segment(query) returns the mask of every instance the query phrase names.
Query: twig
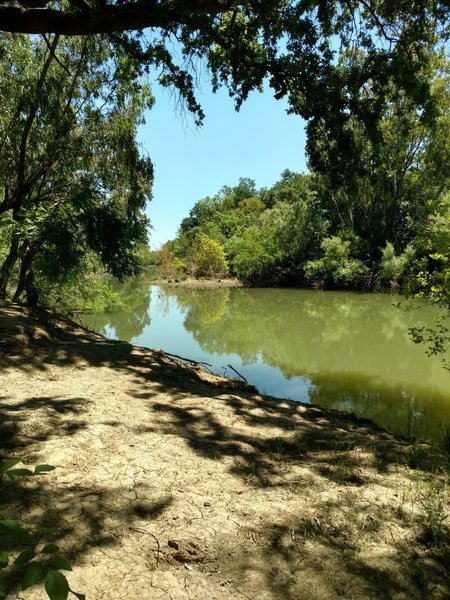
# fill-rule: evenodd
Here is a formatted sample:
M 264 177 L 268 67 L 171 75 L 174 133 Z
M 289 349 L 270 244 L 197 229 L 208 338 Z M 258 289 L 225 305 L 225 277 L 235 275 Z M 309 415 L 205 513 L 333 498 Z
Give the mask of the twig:
M 152 533 L 146 530 L 138 528 L 131 527 L 130 526 L 128 530 L 146 534 L 152 536 L 155 540 L 157 544 L 156 567 L 160 566 L 159 565 L 159 555 L 161 550 L 160 543 L 157 537 Z
M 165 354 L 171 357 L 196 365 L 205 365 L 212 368 L 212 364 L 202 361 L 198 361 L 184 357 L 164 351 Z
M 230 364 L 226 365 L 235 372 L 244 382 L 248 384 L 248 380 L 241 374 Z
M 231 584 L 231 588 L 232 586 L 236 591 L 249 600 L 253 600 L 253 598 L 252 598 L 243 592 L 233 584 Z

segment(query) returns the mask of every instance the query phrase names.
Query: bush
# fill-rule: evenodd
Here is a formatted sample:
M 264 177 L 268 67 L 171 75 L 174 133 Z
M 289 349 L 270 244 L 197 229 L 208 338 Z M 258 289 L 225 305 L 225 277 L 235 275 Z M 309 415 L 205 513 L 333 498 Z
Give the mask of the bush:
M 220 243 L 208 237 L 207 235 L 200 233 L 195 240 L 190 259 L 191 265 L 191 270 L 196 277 L 217 277 L 222 276 L 228 273 L 228 266 L 224 249 Z
M 388 241 L 382 252 L 382 257 L 380 263 L 380 277 L 382 282 L 389 285 L 394 288 L 398 288 L 408 269 L 412 264 L 415 257 L 415 251 L 412 245 L 408 245 L 403 253 L 397 256 L 396 256 L 393 244 Z
M 324 256 L 316 260 L 308 261 L 305 266 L 305 275 L 307 280 L 311 283 L 319 287 L 338 288 L 348 288 L 363 287 L 368 277 L 369 271 L 365 265 L 359 260 L 350 257 L 350 241 L 344 241 L 338 236 L 333 236 L 323 240 L 321 244 L 321 248 L 324 252 Z
M 176 257 L 169 243 L 162 246 L 156 253 L 156 259 L 158 276 L 165 278 L 185 278 L 186 266 L 185 262 Z
M 278 258 L 278 254 L 274 238 L 273 231 L 268 227 L 261 227 L 253 226 L 244 231 L 243 234 L 235 238 L 230 244 L 231 265 L 233 274 L 245 283 L 253 285 L 261 284 L 265 285 L 273 283 L 273 279 L 276 275 L 276 270 L 275 266 Z

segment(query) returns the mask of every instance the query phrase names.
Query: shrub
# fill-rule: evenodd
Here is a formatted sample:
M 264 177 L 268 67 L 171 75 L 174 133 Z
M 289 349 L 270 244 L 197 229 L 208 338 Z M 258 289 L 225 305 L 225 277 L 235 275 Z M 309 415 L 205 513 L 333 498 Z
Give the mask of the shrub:
M 383 283 L 388 284 L 392 287 L 399 287 L 401 280 L 405 276 L 408 269 L 412 264 L 415 257 L 415 251 L 412 245 L 408 245 L 403 253 L 397 256 L 396 256 L 393 244 L 388 241 L 382 252 L 382 257 L 380 263 L 380 278 Z
M 305 275 L 307 280 L 311 283 L 319 287 L 343 288 L 356 287 L 362 287 L 366 280 L 369 272 L 366 266 L 359 260 L 350 257 L 350 241 L 344 241 L 338 236 L 333 236 L 322 240 L 321 247 L 325 255 L 317 260 L 308 261 L 305 266 Z
M 228 266 L 224 249 L 220 243 L 212 239 L 203 233 L 199 233 L 194 243 L 191 255 L 191 269 L 194 275 L 198 277 L 217 277 L 228 273 Z

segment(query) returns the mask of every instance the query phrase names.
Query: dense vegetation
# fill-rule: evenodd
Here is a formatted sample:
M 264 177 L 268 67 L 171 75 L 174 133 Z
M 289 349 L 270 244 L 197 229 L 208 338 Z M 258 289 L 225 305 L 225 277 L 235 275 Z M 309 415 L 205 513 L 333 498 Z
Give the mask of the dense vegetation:
M 325 134 L 309 140 L 309 155 L 316 155 L 316 166 L 307 174 L 283 173 L 280 180 L 268 189 L 257 190 L 253 181 L 244 178 L 234 187 L 225 186 L 217 195 L 199 200 L 181 224 L 177 237 L 162 248 L 158 257 L 163 272 L 171 277 L 232 275 L 251 285 L 287 285 L 298 286 L 311 285 L 322 288 L 379 289 L 387 288 L 404 289 L 410 287 L 432 290 L 436 300 L 443 301 L 444 290 L 448 289 L 448 260 L 450 244 L 450 151 L 448 136 L 450 129 L 450 100 L 448 66 L 440 56 L 434 56 L 435 70 L 430 82 L 435 110 L 433 120 L 424 122 L 421 114 L 408 99 L 394 94 L 382 115 L 378 139 L 371 141 L 363 135 L 359 119 L 355 116 L 346 124 L 358 146 L 358 154 L 343 156 L 335 151 L 334 141 Z
M 123 56 L 113 55 L 111 45 L 98 38 L 72 39 L 55 36 L 49 44 L 44 39 L 3 35 L 0 41 L 0 94 L 2 98 L 2 112 L 0 116 L 0 299 L 26 300 L 31 305 L 43 300 L 61 310 L 89 304 L 97 294 L 108 291 L 103 276 L 105 270 L 119 279 L 139 272 L 139 250 L 147 240 L 147 218 L 143 210 L 150 196 L 153 173 L 151 161 L 144 157 L 135 141 L 136 130 L 144 110 L 153 103 L 148 85 L 139 78 L 133 65 Z

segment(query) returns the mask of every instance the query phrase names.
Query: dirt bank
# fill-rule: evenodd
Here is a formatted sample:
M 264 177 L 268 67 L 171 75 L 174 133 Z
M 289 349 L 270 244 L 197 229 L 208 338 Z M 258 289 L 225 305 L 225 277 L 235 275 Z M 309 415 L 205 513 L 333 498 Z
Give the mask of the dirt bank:
M 188 285 L 191 287 L 202 287 L 213 288 L 228 287 L 226 288 L 235 287 L 243 287 L 242 282 L 236 279 L 203 279 L 187 278 L 185 279 L 169 278 L 167 279 L 156 279 L 151 281 L 152 284 L 174 286 L 184 286 Z
M 436 513 L 443 517 L 450 504 L 440 478 L 433 478 L 428 469 L 430 452 L 426 445 L 413 448 L 372 425 L 356 418 L 258 395 L 236 383 L 178 363 L 163 353 L 105 339 L 45 313 L 37 314 L 7 303 L 0 304 L 0 415 L 1 457 L 20 456 L 27 465 L 50 463 L 58 468 L 50 474 L 22 483 L 2 483 L 1 516 L 22 519 L 25 523 L 57 526 L 62 535 L 59 542 L 74 568 L 67 576 L 73 589 L 85 593 L 88 599 L 235 600 L 436 599 L 450 598 L 448 533 L 443 526 L 436 532 Z M 25 600 L 46 597 L 40 586 L 10 595 Z M 443 539 L 433 544 L 437 532 Z

